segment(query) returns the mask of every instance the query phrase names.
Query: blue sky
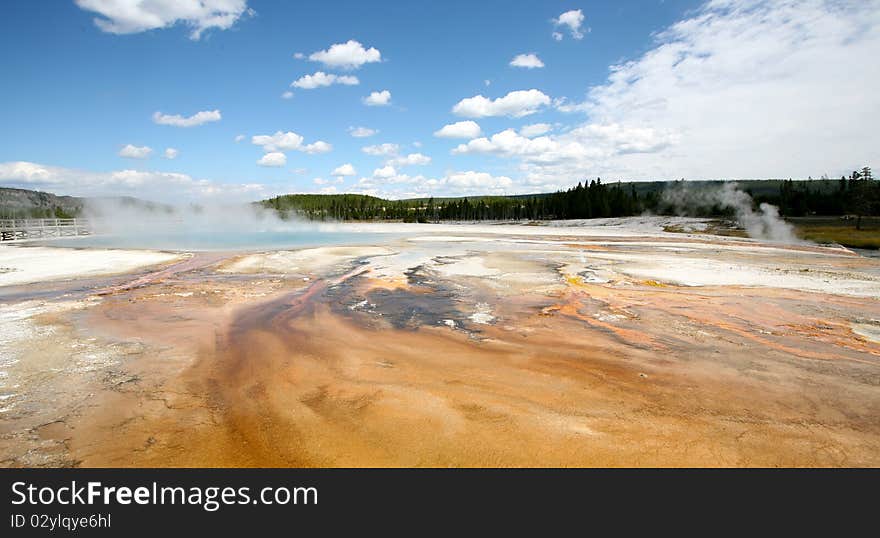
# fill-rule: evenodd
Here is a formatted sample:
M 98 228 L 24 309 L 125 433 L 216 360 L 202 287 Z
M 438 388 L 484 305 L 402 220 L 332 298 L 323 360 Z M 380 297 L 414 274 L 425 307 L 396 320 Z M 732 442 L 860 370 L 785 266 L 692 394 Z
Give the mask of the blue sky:
M 136 0 L 58 0 L 48 3 L 10 2 L 0 23 L 0 67 L 5 75 L 0 95 L 0 184 L 75 194 L 133 193 L 160 200 L 220 195 L 256 198 L 287 192 L 361 192 L 393 197 L 535 192 L 567 187 L 586 177 L 618 180 L 833 176 L 876 161 L 878 144 L 875 134 L 853 135 L 853 125 L 875 125 L 880 104 L 875 90 L 878 76 L 864 66 L 877 64 L 880 5 L 875 1 L 644 0 L 611 2 L 588 1 L 374 2 L 292 2 L 249 0 L 185 0 L 166 4 Z M 304 76 L 335 78 L 336 84 L 311 88 Z M 391 98 L 368 107 L 365 97 L 384 90 Z M 457 122 L 473 122 L 446 129 L 460 137 L 439 137 L 435 132 Z M 354 126 L 376 131 L 372 136 L 353 137 Z M 362 148 L 386 144 L 384 154 Z M 279 132 L 287 142 L 265 140 Z

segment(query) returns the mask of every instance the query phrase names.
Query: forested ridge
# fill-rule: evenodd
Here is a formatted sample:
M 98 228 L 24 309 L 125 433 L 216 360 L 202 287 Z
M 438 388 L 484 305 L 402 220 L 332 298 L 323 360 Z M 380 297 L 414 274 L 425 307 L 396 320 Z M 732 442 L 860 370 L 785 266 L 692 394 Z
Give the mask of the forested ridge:
M 283 218 L 294 216 L 317 220 L 399 220 L 410 222 L 493 220 L 538 220 L 602 218 L 638 215 L 648 212 L 661 215 L 682 214 L 694 216 L 730 216 L 734 210 L 722 204 L 672 204 L 666 195 L 668 191 L 685 189 L 695 194 L 718 188 L 725 183 L 721 181 L 699 181 L 606 183 L 599 179 L 580 182 L 570 189 L 553 193 L 509 196 L 483 196 L 452 198 L 424 198 L 400 200 L 388 200 L 372 196 L 355 194 L 295 194 L 279 196 L 260 202 L 263 207 L 276 210 Z M 750 195 L 756 205 L 768 203 L 778 206 L 783 216 L 796 217 L 814 215 L 880 215 L 880 186 L 873 178 L 868 167 L 840 179 L 776 180 L 750 180 L 736 182 L 739 188 Z

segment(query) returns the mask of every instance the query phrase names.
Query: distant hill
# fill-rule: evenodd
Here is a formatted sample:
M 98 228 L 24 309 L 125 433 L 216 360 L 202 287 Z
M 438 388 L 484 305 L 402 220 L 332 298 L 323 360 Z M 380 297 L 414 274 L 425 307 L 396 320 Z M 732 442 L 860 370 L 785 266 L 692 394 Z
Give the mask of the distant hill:
M 82 212 L 84 205 L 84 199 L 70 196 L 60 196 L 45 192 L 22 189 L 0 187 L 0 218 L 71 218 L 77 216 Z
M 100 215 L 105 212 L 111 212 L 119 208 L 131 208 L 153 212 L 174 212 L 174 207 L 167 204 L 148 201 L 129 196 L 109 197 L 85 197 L 63 196 L 45 192 L 15 188 L 0 187 L 0 218 L 70 218 L 83 216 L 87 211 L 92 214 Z

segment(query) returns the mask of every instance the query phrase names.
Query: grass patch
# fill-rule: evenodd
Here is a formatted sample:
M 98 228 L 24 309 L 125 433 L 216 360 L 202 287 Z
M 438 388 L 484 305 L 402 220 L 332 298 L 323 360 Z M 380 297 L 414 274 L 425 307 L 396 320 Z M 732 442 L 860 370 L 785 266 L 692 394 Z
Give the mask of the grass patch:
M 873 249 L 880 249 L 880 229 L 868 229 L 856 230 L 854 227 L 848 228 L 829 226 L 830 227 L 816 226 L 796 227 L 798 236 L 804 239 L 818 243 L 836 243 L 850 248 Z
M 831 217 L 826 218 L 805 218 L 788 220 L 795 228 L 797 234 L 800 238 L 818 243 L 836 243 L 850 248 L 871 249 L 880 249 L 880 218 L 863 218 L 861 231 L 856 229 L 854 221 Z

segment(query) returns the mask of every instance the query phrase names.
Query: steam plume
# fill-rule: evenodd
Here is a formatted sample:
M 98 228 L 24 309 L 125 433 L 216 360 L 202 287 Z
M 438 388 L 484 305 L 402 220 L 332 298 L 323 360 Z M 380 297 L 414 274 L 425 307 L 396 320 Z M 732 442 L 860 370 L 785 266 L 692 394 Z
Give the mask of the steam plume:
M 681 182 L 663 192 L 663 201 L 674 209 L 677 214 L 686 215 L 715 208 L 731 210 L 740 226 L 744 228 L 750 237 L 788 243 L 798 242 L 792 226 L 780 218 L 778 207 L 762 202 L 755 211 L 754 202 L 749 194 L 739 189 L 735 182 L 727 182 L 718 187 L 703 187 L 693 188 Z

